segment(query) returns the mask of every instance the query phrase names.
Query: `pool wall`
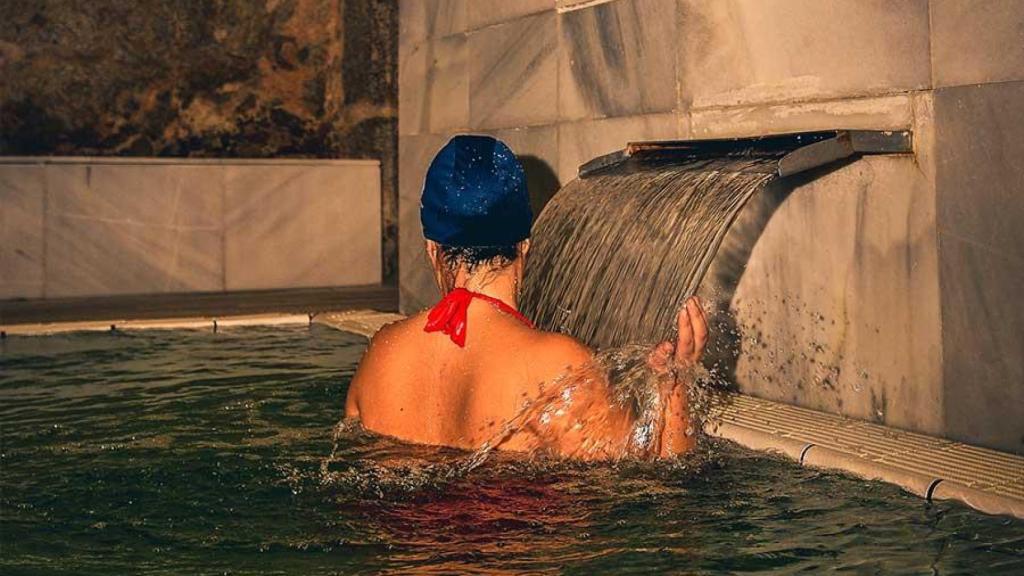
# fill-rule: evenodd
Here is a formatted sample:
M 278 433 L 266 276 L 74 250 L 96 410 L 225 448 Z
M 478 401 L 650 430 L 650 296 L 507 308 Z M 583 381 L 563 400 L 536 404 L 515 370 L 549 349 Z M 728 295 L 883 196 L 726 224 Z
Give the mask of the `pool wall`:
M 1015 297 L 1024 276 L 1024 168 L 1024 62 L 1024 3 L 996 0 L 982 6 L 950 0 L 887 2 L 712 0 L 615 0 L 608 2 L 540 1 L 497 3 L 434 0 L 401 3 L 399 43 L 399 168 L 400 302 L 405 313 L 424 308 L 437 297 L 422 251 L 418 207 L 423 175 L 433 153 L 455 132 L 490 133 L 505 140 L 523 157 L 536 206 L 574 177 L 581 163 L 639 140 L 711 138 L 838 128 L 914 130 L 915 156 L 870 158 L 815 173 L 770 190 L 738 222 L 703 291 L 725 311 L 719 335 L 736 326 L 741 336 L 720 342 L 720 354 L 744 391 L 761 397 L 1021 454 L 1024 448 L 1024 308 Z
M 201 293 L 379 284 L 381 280 L 381 225 L 380 162 L 375 160 L 232 160 L 1 157 L 0 170 L 0 299 L 56 299 L 166 293 Z

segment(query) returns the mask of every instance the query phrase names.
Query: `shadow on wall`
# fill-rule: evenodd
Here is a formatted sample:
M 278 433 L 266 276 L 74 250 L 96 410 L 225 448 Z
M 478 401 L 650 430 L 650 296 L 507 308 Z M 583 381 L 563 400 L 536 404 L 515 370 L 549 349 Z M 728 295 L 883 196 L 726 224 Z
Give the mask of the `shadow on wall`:
M 541 158 L 530 155 L 517 156 L 526 174 L 527 184 L 531 207 L 535 222 L 542 210 L 554 195 L 561 188 L 557 175 L 551 166 Z
M 712 368 L 734 387 L 737 382 L 737 366 L 741 350 L 742 339 L 745 335 L 738 327 L 732 306 L 735 294 L 754 249 L 772 217 L 794 190 L 828 174 L 841 169 L 856 161 L 855 157 L 782 179 L 773 181 L 753 197 L 741 211 L 732 225 L 717 252 L 710 268 L 706 274 L 698 291 L 711 317 L 711 340 L 707 345 L 705 365 Z

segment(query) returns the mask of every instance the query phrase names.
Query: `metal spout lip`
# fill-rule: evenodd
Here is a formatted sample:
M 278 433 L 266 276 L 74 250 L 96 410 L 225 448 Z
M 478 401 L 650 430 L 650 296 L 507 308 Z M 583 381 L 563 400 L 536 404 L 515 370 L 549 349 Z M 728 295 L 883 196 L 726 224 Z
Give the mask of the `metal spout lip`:
M 624 149 L 595 158 L 579 167 L 579 177 L 584 178 L 601 173 L 612 168 L 632 165 L 639 169 L 652 165 L 677 164 L 704 159 L 735 157 L 757 157 L 775 159 L 777 163 L 776 172 L 782 178 L 856 155 L 875 154 L 908 154 L 913 152 L 912 132 L 908 130 L 894 131 L 854 130 L 837 129 L 825 131 L 791 133 L 744 138 L 697 140 L 629 142 Z

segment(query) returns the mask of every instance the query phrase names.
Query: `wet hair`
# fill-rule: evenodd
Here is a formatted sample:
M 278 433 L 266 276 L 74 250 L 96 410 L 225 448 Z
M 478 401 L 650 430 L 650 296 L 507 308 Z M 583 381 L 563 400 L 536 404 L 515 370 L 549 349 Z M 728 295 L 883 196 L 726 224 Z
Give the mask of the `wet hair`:
M 485 266 L 489 268 L 503 268 L 509 265 L 519 256 L 518 244 L 491 246 L 440 246 L 440 252 L 445 265 L 449 270 L 453 271 L 464 265 L 469 273 L 473 273 L 479 266 Z

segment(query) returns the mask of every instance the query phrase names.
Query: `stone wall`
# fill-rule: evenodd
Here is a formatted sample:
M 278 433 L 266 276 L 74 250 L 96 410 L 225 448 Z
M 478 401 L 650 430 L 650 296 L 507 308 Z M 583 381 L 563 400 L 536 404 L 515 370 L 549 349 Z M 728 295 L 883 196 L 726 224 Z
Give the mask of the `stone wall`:
M 702 291 L 720 305 L 718 355 L 745 392 L 1016 452 L 1024 450 L 1024 308 L 1013 296 L 1023 283 L 1024 165 L 1019 160 L 1024 129 L 1024 4 L 1015 0 L 615 0 L 609 2 L 461 0 L 410 0 L 400 3 L 399 196 L 401 295 L 405 312 L 423 308 L 437 297 L 422 251 L 417 200 L 427 162 L 448 137 L 459 132 L 489 133 L 506 140 L 527 162 L 538 203 L 575 176 L 578 164 L 637 140 L 710 138 L 837 128 L 912 129 L 915 133 L 915 156 L 870 158 L 816 172 L 771 188 L 754 202 L 734 228 Z
M 156 0 L 145 1 L 95 0 L 84 2 L 13 0 L 4 3 L 0 32 L 0 155 L 142 156 L 232 158 L 362 158 L 382 161 L 383 261 L 385 276 L 395 275 L 397 262 L 397 2 L 372 0 L 274 0 L 245 2 Z
M 381 283 L 380 162 L 372 160 L 224 160 L 92 158 L 7 158 L 0 158 L 0 298 L 49 298 L 365 285 Z

